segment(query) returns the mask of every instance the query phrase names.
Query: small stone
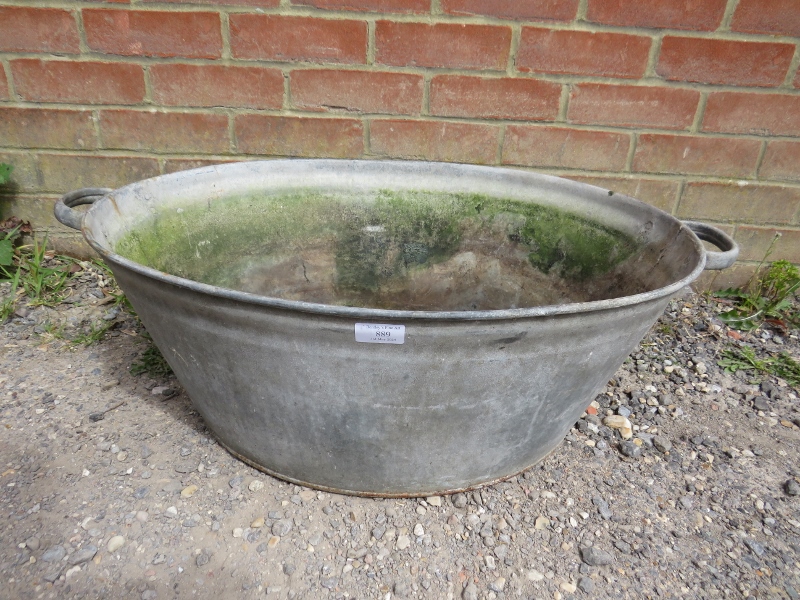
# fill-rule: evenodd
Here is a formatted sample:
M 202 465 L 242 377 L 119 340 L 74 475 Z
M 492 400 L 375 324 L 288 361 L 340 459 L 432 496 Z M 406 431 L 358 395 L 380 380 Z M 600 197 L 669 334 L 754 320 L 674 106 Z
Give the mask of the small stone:
M 642 450 L 640 446 L 630 441 L 623 441 L 620 445 L 620 450 L 622 454 L 631 458 L 639 458 L 642 454 Z
M 229 486 L 232 488 L 240 487 L 243 482 L 243 476 L 239 475 L 237 475 L 229 480 Z
M 79 564 L 68 569 L 65 573 L 65 578 L 68 579 L 73 575 L 81 571 L 81 566 L 80 568 Z
M 277 536 L 273 536 L 268 540 L 267 545 L 269 548 L 273 548 L 277 546 L 280 541 L 280 537 Z
M 786 494 L 792 496 L 796 496 L 800 495 L 800 484 L 794 479 L 790 479 L 785 482 L 783 487 Z
M 432 496 L 426 498 L 426 502 L 431 506 L 437 507 L 441 507 L 442 505 L 442 500 L 441 496 Z
M 397 550 L 403 550 L 409 547 L 411 543 L 411 541 L 408 535 L 401 535 L 397 537 L 396 546 Z
M 56 545 L 51 547 L 42 554 L 41 560 L 47 562 L 58 562 L 66 556 L 66 549 L 62 546 Z
M 236 527 L 238 528 L 234 528 L 232 534 L 234 538 L 241 538 L 243 535 L 243 530 L 244 529 Z
M 416 524 L 413 531 L 414 531 L 414 535 L 418 537 L 422 537 L 425 533 L 424 527 L 420 524 Z
M 298 494 L 302 502 L 307 503 L 313 501 L 316 497 L 316 492 L 312 490 L 303 490 Z
M 527 579 L 535 582 L 544 580 L 545 575 L 535 569 L 528 570 Z
M 592 547 L 581 548 L 580 552 L 583 562 L 591 566 L 602 566 L 611 564 L 614 560 L 613 556 L 609 553 L 592 546 Z
M 25 542 L 26 547 L 33 551 L 37 551 L 40 546 L 40 542 L 39 538 L 35 537 L 30 537 Z
M 495 592 L 498 593 L 502 592 L 504 588 L 507 580 L 503 577 L 499 577 L 489 584 L 489 589 Z
M 603 423 L 610 428 L 619 430 L 623 439 L 629 439 L 633 436 L 633 432 L 631 423 L 627 418 L 620 415 L 609 415 L 603 419 Z
M 564 581 L 559 585 L 560 589 L 567 593 L 571 594 L 575 593 L 577 589 L 577 585 L 573 583 Z
M 283 566 L 283 572 L 288 576 L 290 576 L 295 572 L 296 568 L 293 564 L 289 563 L 285 563 Z
M 478 600 L 478 590 L 474 582 L 470 581 L 468 585 L 463 589 L 462 596 L 462 600 Z
M 149 515 L 147 512 L 143 511 L 137 511 L 135 517 L 139 522 L 144 523 L 148 521 Z
M 121 462 L 126 460 L 128 455 L 126 451 L 121 451 L 116 455 L 117 460 Z
M 251 481 L 249 485 L 248 484 L 248 489 L 252 492 L 257 492 L 262 490 L 265 486 L 264 482 L 260 480 L 256 479 L 256 480 Z
M 209 562 L 210 558 L 209 555 L 203 552 L 197 556 L 195 560 L 196 566 L 201 567 L 205 565 Z
M 670 440 L 664 436 L 656 435 L 652 440 L 653 444 L 657 450 L 663 453 L 669 452 L 672 448 L 672 444 Z
M 578 588 L 582 591 L 587 594 L 591 594 L 593 592 L 594 584 L 593 580 L 588 577 L 581 577 L 578 582 Z
M 146 497 L 149 493 L 150 489 L 149 487 L 144 486 L 136 489 L 133 494 L 134 498 L 138 499 L 142 499 Z
M 451 497 L 452 504 L 457 508 L 462 509 L 466 507 L 468 501 L 466 495 L 462 493 L 458 493 Z
M 334 577 L 323 577 L 320 581 L 320 585 L 327 589 L 335 589 L 338 583 L 338 578 Z
M 405 582 L 401 581 L 396 581 L 393 587 L 394 595 L 399 598 L 405 598 L 410 595 L 410 591 L 408 586 Z
M 142 459 L 146 459 L 152 456 L 153 452 L 147 445 L 143 444 L 140 451 L 140 455 Z
M 274 536 L 282 537 L 288 534 L 291 530 L 293 525 L 291 519 L 281 519 L 272 525 L 271 531 Z
M 188 498 L 192 496 L 198 489 L 197 485 L 192 484 L 182 489 L 180 493 L 181 497 Z
M 771 410 L 770 404 L 767 398 L 763 396 L 759 396 L 754 399 L 753 403 L 753 407 L 757 410 L 764 411 L 766 412 Z
M 544 516 L 538 516 L 535 520 L 534 527 L 538 530 L 543 530 L 548 528 L 551 524 L 550 520 Z
M 165 514 L 167 517 L 172 518 L 176 517 L 178 514 L 177 508 L 174 506 L 170 506 L 165 510 Z
M 98 550 L 96 546 L 92 545 L 89 545 L 76 551 L 69 556 L 68 563 L 71 565 L 81 565 L 91 560 L 96 554 Z
M 263 517 L 259 517 L 257 518 L 251 522 L 250 527 L 253 529 L 258 529 L 264 526 L 265 522 L 265 520 Z
M 108 542 L 107 546 L 107 550 L 111 553 L 115 552 L 123 546 L 125 542 L 125 538 L 120 535 L 116 535 L 111 538 Z

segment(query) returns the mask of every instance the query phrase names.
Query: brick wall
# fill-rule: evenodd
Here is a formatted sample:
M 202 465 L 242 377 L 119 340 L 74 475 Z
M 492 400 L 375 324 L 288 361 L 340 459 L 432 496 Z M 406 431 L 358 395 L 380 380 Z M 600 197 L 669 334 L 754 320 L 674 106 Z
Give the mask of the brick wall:
M 223 0 L 0 0 L 0 160 L 15 165 L 13 186 L 2 191 L 1 212 L 29 218 L 63 248 L 80 251 L 79 238 L 56 225 L 51 216 L 52 202 L 62 193 L 81 186 L 117 186 L 154 175 L 224 161 L 272 157 L 412 158 L 522 167 L 577 179 L 633 195 L 678 216 L 720 224 L 742 243 L 742 263 L 716 280 L 716 285 L 742 281 L 762 257 L 776 232 L 783 234 L 772 256 L 800 262 L 800 6 L 796 0 Z

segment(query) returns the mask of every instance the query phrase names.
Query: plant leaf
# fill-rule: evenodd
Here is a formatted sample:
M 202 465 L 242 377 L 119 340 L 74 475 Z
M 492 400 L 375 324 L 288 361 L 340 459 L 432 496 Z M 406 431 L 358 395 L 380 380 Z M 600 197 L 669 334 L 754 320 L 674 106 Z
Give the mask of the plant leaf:
M 5 163 L 0 163 L 0 186 L 8 182 L 10 178 L 10 175 L 13 169 L 13 166 Z

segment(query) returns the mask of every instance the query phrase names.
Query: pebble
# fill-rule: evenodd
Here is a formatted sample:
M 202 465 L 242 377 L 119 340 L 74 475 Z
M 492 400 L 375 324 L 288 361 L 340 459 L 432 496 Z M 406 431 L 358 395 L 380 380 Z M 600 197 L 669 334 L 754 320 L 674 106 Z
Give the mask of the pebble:
M 232 534 L 234 538 L 242 538 L 244 530 L 238 527 L 233 529 Z
M 545 575 L 535 569 L 530 569 L 527 574 L 528 580 L 536 582 L 541 581 L 545 578 Z
M 632 423 L 627 418 L 620 415 L 608 415 L 603 420 L 603 424 L 610 428 L 619 430 L 621 437 L 626 440 L 630 439 L 633 435 Z
M 51 547 L 42 554 L 41 559 L 46 562 L 58 562 L 66 556 L 66 549 L 62 546 L 56 545 Z
M 418 524 L 420 523 L 416 524 L 413 531 L 415 536 L 420 537 L 422 537 L 425 533 L 424 527 L 420 524 Z
M 252 492 L 257 492 L 262 490 L 265 486 L 264 482 L 260 480 L 256 479 L 256 480 L 251 481 L 248 486 L 248 489 Z
M 37 551 L 40 546 L 40 541 L 38 537 L 29 537 L 25 542 L 26 547 L 33 551 Z
M 642 453 L 642 448 L 633 441 L 623 441 L 620 445 L 620 450 L 622 454 L 631 458 L 637 458 L 641 457 Z
M 397 537 L 396 545 L 397 550 L 404 550 L 410 546 L 411 541 L 408 535 L 401 535 Z
M 503 591 L 507 580 L 503 577 L 499 577 L 489 584 L 489 589 L 495 592 L 498 593 L 504 592 Z
M 165 515 L 168 517 L 173 518 L 177 516 L 178 512 L 176 507 L 174 506 L 169 506 L 165 511 Z
M 663 453 L 670 452 L 672 448 L 672 444 L 670 440 L 663 436 L 657 435 L 652 438 L 652 442 L 655 448 L 659 451 Z
M 587 594 L 591 594 L 594 589 L 594 584 L 593 580 L 589 577 L 581 577 L 578 581 L 577 587 L 582 591 Z
M 427 503 L 431 506 L 437 507 L 441 507 L 442 505 L 442 500 L 441 496 L 434 496 L 430 497 L 426 498 Z
M 253 529 L 259 529 L 264 526 L 265 522 L 265 520 L 263 517 L 259 517 L 257 518 L 251 522 L 250 527 Z
M 123 546 L 125 542 L 125 538 L 121 535 L 116 535 L 109 539 L 107 546 L 107 550 L 111 553 L 115 552 Z
M 471 580 L 462 592 L 462 600 L 478 600 L 479 596 L 477 586 Z
M 97 554 L 98 548 L 93 545 L 87 545 L 87 546 L 76 551 L 69 556 L 68 563 L 71 565 L 80 565 L 89 561 Z
M 613 555 L 607 552 L 593 546 L 591 547 L 585 547 L 580 549 L 581 558 L 586 565 L 595 566 L 602 566 L 611 564 L 614 560 Z
M 457 508 L 462 509 L 466 507 L 467 503 L 467 499 L 466 495 L 462 493 L 458 493 L 451 497 L 453 505 Z
M 800 495 L 800 484 L 794 479 L 788 479 L 784 484 L 783 488 L 786 494 L 792 496 L 796 496 Z
M 271 529 L 272 535 L 279 537 L 283 537 L 287 535 L 291 530 L 293 525 L 291 520 L 287 519 L 281 519 L 273 524 Z
M 197 485 L 192 484 L 182 489 L 180 493 L 181 497 L 186 498 L 192 497 L 198 489 Z

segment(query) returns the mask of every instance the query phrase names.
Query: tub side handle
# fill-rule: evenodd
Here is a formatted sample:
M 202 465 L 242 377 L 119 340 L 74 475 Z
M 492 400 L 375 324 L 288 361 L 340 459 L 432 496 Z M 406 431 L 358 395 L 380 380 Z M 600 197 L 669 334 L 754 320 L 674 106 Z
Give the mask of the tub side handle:
M 92 204 L 113 190 L 109 188 L 84 188 L 67 193 L 56 202 L 54 209 L 54 215 L 59 222 L 67 226 L 77 230 L 81 229 L 84 213 L 74 210 L 73 207 L 88 204 Z
M 709 242 L 723 251 L 720 252 L 710 251 L 706 250 L 706 260 L 705 269 L 710 270 L 720 270 L 725 269 L 733 265 L 738 257 L 739 251 L 739 246 L 731 237 L 721 230 L 705 223 L 690 221 L 681 221 L 687 227 L 701 240 Z

